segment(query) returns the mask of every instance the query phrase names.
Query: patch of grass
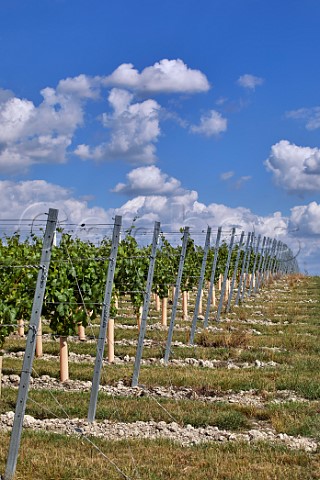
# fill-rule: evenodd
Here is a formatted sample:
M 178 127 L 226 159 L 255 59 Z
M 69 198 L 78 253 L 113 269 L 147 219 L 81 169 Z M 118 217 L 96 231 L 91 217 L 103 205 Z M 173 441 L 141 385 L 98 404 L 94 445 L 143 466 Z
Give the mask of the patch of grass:
M 271 423 L 277 432 L 284 432 L 290 435 L 311 436 L 320 439 L 320 417 L 319 413 L 320 409 L 320 402 L 315 402 L 312 404 L 309 403 L 293 402 L 277 404 L 270 404 L 267 406 L 270 416 Z
M 226 348 L 234 348 L 243 347 L 248 345 L 252 335 L 245 331 L 231 331 L 220 334 L 204 331 L 196 336 L 196 343 L 201 346 L 217 348 L 221 347 Z
M 238 411 L 234 410 L 230 410 L 219 414 L 216 420 L 216 424 L 220 429 L 231 430 L 238 430 L 248 428 L 249 424 L 248 420 L 244 414 Z

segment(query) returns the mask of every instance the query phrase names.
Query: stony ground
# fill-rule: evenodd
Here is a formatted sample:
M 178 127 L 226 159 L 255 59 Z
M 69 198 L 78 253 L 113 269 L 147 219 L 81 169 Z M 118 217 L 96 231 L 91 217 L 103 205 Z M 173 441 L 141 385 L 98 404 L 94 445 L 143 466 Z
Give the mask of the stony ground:
M 171 421 L 138 421 L 134 422 L 102 420 L 90 423 L 84 418 L 58 418 L 54 415 L 50 418 L 36 418 L 28 414 L 28 407 L 24 423 L 25 429 L 50 431 L 65 435 L 95 438 L 108 438 L 109 440 L 166 438 L 185 446 L 195 445 L 205 442 L 246 442 L 250 444 L 262 441 L 312 453 L 319 451 L 320 444 L 318 436 L 290 435 L 278 431 L 269 423 L 262 420 L 251 422 L 250 428 L 243 428 L 238 431 L 222 429 L 214 425 L 208 425 L 197 427 L 191 424 L 179 424 L 171 413 Z M 223 391 L 218 388 L 214 391 L 200 391 L 193 387 L 176 385 L 164 386 L 155 384 L 146 386 L 130 387 L 126 381 L 120 379 L 112 385 L 102 384 L 99 390 L 112 399 L 149 397 L 158 402 L 162 399 L 170 399 L 176 401 L 178 407 L 179 401 L 189 401 L 191 406 L 194 400 L 207 405 L 214 404 L 225 404 L 258 408 L 263 409 L 266 404 L 284 405 L 299 403 L 308 405 L 309 399 L 293 390 L 285 389 L 273 391 L 271 396 L 260 390 L 251 388 Z M 210 326 L 208 331 L 213 334 L 221 334 L 240 331 L 253 337 L 266 336 L 270 334 L 260 330 L 277 327 L 277 337 L 286 336 L 286 326 L 296 325 L 303 330 L 295 335 L 305 336 L 304 326 L 308 326 L 308 320 L 301 317 L 301 307 L 304 313 L 308 311 L 308 307 L 319 304 L 319 295 L 311 296 L 305 292 L 296 303 L 297 318 L 289 318 L 285 298 L 290 289 L 285 279 L 280 279 L 272 287 L 254 298 L 248 298 L 246 302 L 246 315 L 239 316 L 236 309 L 228 317 L 223 316 L 219 324 Z M 191 367 L 197 376 L 197 371 L 258 371 L 270 373 L 283 369 L 283 362 L 253 358 L 248 361 L 244 361 L 230 355 L 226 358 L 219 357 L 210 359 L 184 355 L 184 359 L 175 357 L 169 361 L 169 368 L 182 367 Z M 72 379 L 62 383 L 56 378 L 46 375 L 32 376 L 30 390 L 47 391 L 54 396 L 56 392 L 91 392 L 91 381 Z M 123 353 L 115 357 L 114 365 L 133 367 L 134 357 L 131 352 L 137 346 L 137 327 L 131 322 L 117 323 L 117 331 L 127 332 L 126 337 L 115 341 L 116 351 L 119 347 Z M 142 367 L 167 368 L 159 356 L 149 356 L 147 351 L 159 345 L 160 336 L 156 339 L 152 338 L 146 339 L 144 357 Z M 20 378 L 18 372 L 12 373 L 4 367 L 2 378 L 2 391 L 18 389 Z M 71 352 L 69 356 L 70 364 L 86 365 L 93 365 L 95 354 Z M 263 310 L 266 304 L 271 304 L 277 296 L 283 296 L 283 315 L 275 311 L 267 316 Z M 14 415 L 13 411 L 2 411 L 0 418 L 0 431 L 10 431 Z M 20 361 L 24 350 L 15 348 L 5 350 L 5 361 Z M 167 329 L 160 324 L 155 313 L 147 331 L 166 335 Z M 262 345 L 260 351 L 282 355 L 287 353 L 286 348 L 273 345 Z M 190 329 L 190 324 L 178 321 L 175 331 L 183 334 Z M 58 362 L 56 354 L 45 353 L 41 359 L 49 364 Z M 175 349 L 186 349 L 191 347 L 185 342 L 176 339 L 171 346 Z M 51 344 L 58 341 L 49 334 L 44 334 L 44 344 Z M 91 336 L 85 343 L 94 347 L 95 341 Z M 70 338 L 69 342 L 80 342 L 75 338 Z M 108 363 L 105 359 L 103 367 L 108 368 Z M 131 348 L 130 353 L 125 353 L 125 348 Z M 193 352 L 201 345 L 195 345 Z M 294 368 L 291 364 L 285 368 Z M 314 336 L 313 332 L 306 335 Z

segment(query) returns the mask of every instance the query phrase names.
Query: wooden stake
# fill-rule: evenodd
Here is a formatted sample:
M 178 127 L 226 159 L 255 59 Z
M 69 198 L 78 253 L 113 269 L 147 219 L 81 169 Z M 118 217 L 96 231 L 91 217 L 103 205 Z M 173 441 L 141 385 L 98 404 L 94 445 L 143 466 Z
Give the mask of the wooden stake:
M 230 281 L 227 277 L 226 282 L 224 297 L 224 300 L 227 301 L 228 301 L 228 299 L 230 291 Z
M 199 304 L 198 314 L 201 315 L 202 315 L 203 311 L 203 304 L 202 306 L 203 298 L 203 289 L 201 289 L 200 299 Z
M 173 286 L 172 287 L 172 296 L 171 300 L 173 301 L 175 296 L 175 288 L 177 287 Z
M 138 330 L 140 331 L 141 322 L 142 314 L 142 308 L 144 307 L 140 306 L 139 308 L 139 312 L 137 314 L 137 320 Z
M 213 284 L 212 295 L 211 302 L 212 306 L 216 306 L 216 296 L 215 291 L 215 287 Z
M 21 318 L 18 322 L 18 334 L 20 337 L 24 337 L 25 336 L 24 327 L 24 320 L 22 319 Z
M 162 299 L 162 326 L 167 326 L 167 304 L 168 298 L 166 297 Z
M 2 375 L 2 361 L 3 357 L 4 356 L 0 355 L 0 399 L 1 397 L 1 391 Z
M 160 298 L 158 294 L 155 294 L 155 307 L 157 312 L 161 311 L 160 310 Z
M 114 361 L 114 319 L 112 319 L 110 318 L 108 322 L 107 334 L 108 344 L 108 359 L 109 363 L 113 363 Z
M 183 319 L 184 321 L 188 320 L 188 293 L 187 291 L 183 291 L 182 294 L 182 303 L 183 315 Z
M 43 353 L 42 334 L 42 322 L 40 317 L 36 338 L 36 344 L 35 355 L 37 358 L 42 357 Z
M 60 381 L 63 382 L 69 379 L 68 362 L 68 350 L 67 337 L 65 336 L 60 336 Z
M 86 339 L 85 331 L 85 327 L 80 323 L 78 325 L 78 336 L 80 341 L 85 341 Z

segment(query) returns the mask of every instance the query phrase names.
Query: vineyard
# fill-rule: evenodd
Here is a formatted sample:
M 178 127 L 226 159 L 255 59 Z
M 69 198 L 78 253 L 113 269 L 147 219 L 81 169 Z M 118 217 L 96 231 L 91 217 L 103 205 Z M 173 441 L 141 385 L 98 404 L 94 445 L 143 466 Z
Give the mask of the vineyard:
M 59 224 L 51 210 L 44 232 L 6 236 L 0 244 L 0 270 L 2 294 L 0 302 L 0 345 L 2 349 L 2 369 L 0 423 L 0 471 L 6 479 L 98 479 L 102 478 L 153 479 L 222 479 L 319 478 L 319 434 L 320 382 L 318 329 L 319 325 L 319 278 L 299 275 L 295 254 L 279 240 L 221 227 L 193 233 L 187 226 L 176 232 L 166 232 L 157 221 L 152 231 L 122 224 L 121 217 L 116 217 L 114 225 L 104 226 L 104 234 L 96 242 L 86 238 L 86 225 L 80 233 Z

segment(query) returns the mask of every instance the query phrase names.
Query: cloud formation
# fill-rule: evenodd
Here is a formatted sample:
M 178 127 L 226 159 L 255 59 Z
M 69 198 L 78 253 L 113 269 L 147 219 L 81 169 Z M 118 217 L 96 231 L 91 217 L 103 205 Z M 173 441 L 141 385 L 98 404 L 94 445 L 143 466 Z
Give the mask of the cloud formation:
M 220 178 L 222 181 L 226 181 L 233 177 L 235 174 L 235 172 L 233 171 L 226 171 L 228 172 L 223 172 L 220 176 Z
M 139 73 L 130 62 L 121 65 L 110 75 L 102 78 L 102 84 L 108 87 L 112 86 L 130 89 L 148 93 L 193 93 L 206 92 L 211 88 L 205 75 L 201 71 L 189 68 L 181 59 L 163 59 L 153 65 L 145 68 Z
M 248 175 L 244 175 L 239 177 L 235 179 L 235 172 L 233 171 L 228 171 L 221 174 L 220 175 L 220 179 L 225 182 L 229 181 L 229 180 L 233 179 L 232 183 L 232 187 L 235 189 L 239 189 L 247 182 L 252 179 L 252 176 Z
M 313 192 L 318 192 L 320 188 L 320 150 L 317 148 L 303 147 L 292 144 L 286 140 L 283 140 L 272 146 L 270 155 L 265 162 L 266 169 L 271 172 L 274 180 L 277 185 L 283 188 L 290 193 L 296 193 L 301 194 Z
M 130 195 L 155 195 L 159 194 L 169 196 L 174 194 L 177 195 L 182 190 L 180 181 L 163 173 L 157 166 L 149 166 L 145 167 L 140 167 L 130 171 L 127 175 L 127 183 L 118 183 L 112 192 Z
M 59 209 L 59 221 L 79 225 L 86 222 L 89 218 L 91 223 L 112 223 L 112 218 L 111 214 L 102 208 L 98 207 L 89 208 L 87 202 L 73 197 L 72 191 L 55 184 L 50 183 L 43 180 L 26 181 L 17 182 L 9 181 L 0 181 L 0 201 L 6 218 L 21 220 L 20 224 L 25 230 L 26 226 L 23 220 L 30 219 L 34 219 L 39 215 L 48 211 L 49 208 L 55 208 Z M 19 221 L 16 226 L 19 227 Z
M 159 117 L 160 105 L 154 100 L 149 99 L 139 103 L 133 103 L 133 95 L 126 90 L 114 88 L 111 91 L 108 98 L 109 104 L 112 109 L 112 113 L 103 113 L 102 118 L 102 124 L 108 131 L 110 140 L 92 148 L 84 144 L 79 145 L 76 149 L 74 153 L 83 159 L 92 159 L 100 161 L 104 161 L 121 159 L 134 164 L 148 164 L 156 162 L 155 145 L 160 134 Z
M 26 171 L 31 165 L 39 163 L 64 163 L 66 159 L 66 150 L 71 144 L 74 132 L 83 122 L 83 110 L 80 100 L 46 87 L 41 93 L 43 100 L 37 108 L 33 102 L 10 95 L 0 97 L 0 171 L 7 172 Z
M 227 119 L 223 117 L 220 113 L 214 110 L 211 110 L 200 118 L 200 125 L 191 125 L 190 130 L 192 133 L 201 134 L 208 137 L 213 136 L 217 136 L 221 133 L 227 131 Z
M 238 80 L 237 81 L 238 85 L 244 88 L 252 90 L 255 90 L 256 86 L 260 86 L 264 83 L 264 79 L 260 77 L 249 74 L 245 74 L 241 76 L 240 76 Z
M 290 111 L 286 113 L 287 118 L 295 119 L 298 120 L 302 120 L 306 122 L 306 126 L 305 124 L 307 130 L 315 130 L 319 128 L 320 128 L 320 107 L 314 107 L 312 108 L 302 108 L 295 110 Z
M 63 225 L 71 223 L 74 234 L 82 234 L 81 224 L 113 224 L 114 214 L 122 215 L 124 228 L 131 225 L 134 218 L 138 216 L 136 223 L 137 228 L 151 229 L 155 221 L 160 221 L 162 229 L 167 232 L 177 232 L 183 226 L 189 226 L 194 236 L 206 230 L 208 224 L 215 229 L 221 225 L 226 233 L 235 226 L 238 233 L 243 230 L 247 232 L 254 230 L 258 234 L 275 237 L 290 245 L 295 254 L 301 249 L 298 259 L 303 268 L 318 271 L 320 266 L 319 256 L 320 212 L 320 205 L 315 202 L 294 207 L 289 217 L 285 217 L 279 212 L 264 216 L 257 215 L 249 209 L 241 207 L 232 208 L 222 204 L 211 203 L 207 205 L 198 201 L 198 192 L 182 188 L 179 181 L 168 176 L 155 167 L 140 167 L 132 171 L 125 186 L 128 194 L 133 194 L 136 190 L 138 194 L 118 208 L 109 211 L 99 207 L 90 208 L 87 202 L 73 196 L 72 191 L 57 185 L 41 180 L 26 181 L 22 182 L 0 181 L 0 201 L 7 218 L 16 218 L 19 224 L 30 229 L 30 222 L 24 223 L 24 219 L 40 218 L 50 208 L 59 208 L 59 220 Z M 162 184 L 162 192 L 158 191 L 148 194 L 142 194 L 144 173 L 150 173 L 148 188 L 152 189 L 157 177 Z M 98 229 L 92 228 L 92 240 L 102 233 Z
M 0 89 L 0 173 L 26 173 L 32 165 L 43 163 L 65 163 L 72 152 L 83 159 L 108 160 L 123 160 L 133 164 L 153 164 L 156 160 L 156 143 L 160 134 L 159 112 L 161 108 L 158 102 L 153 99 L 147 99 L 143 101 L 136 101 L 134 95 L 138 93 L 154 94 L 163 93 L 187 93 L 191 94 L 209 91 L 210 86 L 206 76 L 199 70 L 190 68 L 180 59 L 164 59 L 138 72 L 131 64 L 121 64 L 111 75 L 94 77 L 83 74 L 60 80 L 56 88 L 47 87 L 41 90 L 42 100 L 39 105 L 27 99 L 17 97 L 9 90 Z M 101 122 L 107 133 L 104 141 L 97 145 L 80 144 L 74 148 L 73 144 L 76 131 L 84 124 L 87 102 L 101 100 L 104 89 L 108 89 L 108 101 L 111 112 L 105 112 L 100 116 Z M 199 128 L 199 132 L 209 136 L 219 130 L 222 120 L 216 119 L 216 125 L 211 118 L 211 126 L 208 118 Z
M 306 236 L 320 235 L 320 205 L 314 201 L 306 205 L 298 206 L 291 208 L 290 227 L 291 229 L 299 233 L 299 235 Z

